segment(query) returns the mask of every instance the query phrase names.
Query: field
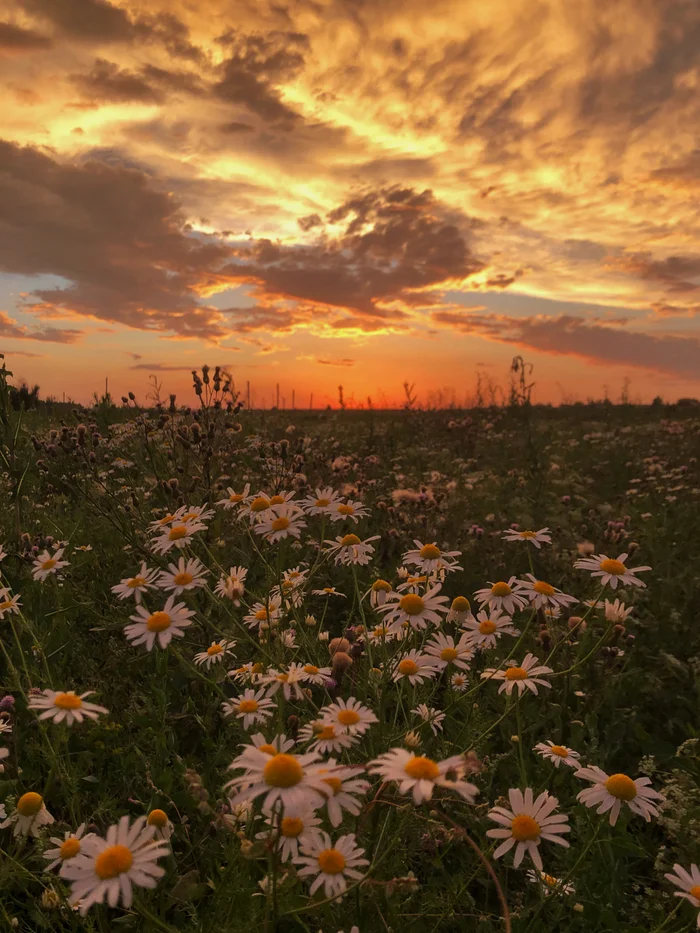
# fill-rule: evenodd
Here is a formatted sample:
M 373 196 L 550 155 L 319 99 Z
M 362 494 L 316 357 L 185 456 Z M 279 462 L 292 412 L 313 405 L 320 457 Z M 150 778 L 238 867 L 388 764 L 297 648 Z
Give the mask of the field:
M 165 406 L 16 412 L 3 394 L 3 536 L 0 680 L 1 753 L 0 930 L 39 931 L 331 931 L 459 931 L 679 933 L 697 927 L 700 875 L 670 881 L 665 875 L 700 863 L 700 494 L 700 421 L 691 409 L 629 406 L 381 412 L 226 411 L 227 394 L 205 380 L 191 410 Z M 544 540 L 505 532 L 546 529 Z

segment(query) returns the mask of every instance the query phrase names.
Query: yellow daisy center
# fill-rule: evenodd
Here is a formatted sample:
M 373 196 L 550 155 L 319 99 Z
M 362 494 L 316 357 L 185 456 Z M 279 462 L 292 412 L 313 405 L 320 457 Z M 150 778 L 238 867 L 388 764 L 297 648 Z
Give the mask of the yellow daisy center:
M 616 773 L 609 777 L 605 782 L 605 788 L 612 796 L 625 801 L 633 800 L 637 795 L 637 789 L 633 780 L 626 775 L 621 773 Z
M 618 560 L 612 559 L 606 559 L 600 562 L 599 569 L 605 573 L 617 576 L 622 575 L 626 572 L 627 569 L 624 563 Z
M 147 819 L 147 825 L 151 825 L 161 829 L 167 826 L 168 820 L 167 814 L 161 809 L 156 808 L 149 813 Z
M 346 864 L 346 860 L 343 854 L 336 849 L 330 849 L 323 850 L 318 856 L 318 864 L 321 871 L 326 874 L 336 875 L 341 873 L 344 869 Z
M 173 580 L 175 584 L 179 586 L 183 586 L 188 585 L 193 582 L 194 576 L 190 573 L 186 571 L 178 573 L 174 575 Z
M 270 498 L 269 502 L 271 506 L 277 505 L 284 504 L 285 500 L 283 496 L 276 494 Z
M 206 654 L 211 657 L 221 654 L 224 650 L 221 644 L 214 644 L 207 648 Z
M 259 705 L 257 700 L 253 699 L 242 699 L 239 703 L 239 711 L 243 713 L 252 713 L 257 711 Z
M 330 500 L 327 498 L 320 498 L 315 501 L 315 506 L 319 508 L 325 508 L 330 504 Z
M 543 581 L 536 581 L 533 585 L 533 590 L 539 594 L 547 596 L 553 596 L 555 592 L 555 588 L 549 584 Z
M 61 860 L 67 860 L 76 856 L 81 851 L 81 843 L 76 837 L 70 837 L 69 839 L 65 840 L 60 847 L 59 853 Z
M 1 603 L 0 604 L 0 611 L 5 611 L 13 606 L 13 602 L 10 598 L 10 600 L 6 600 Z
M 137 576 L 127 581 L 127 586 L 130 588 L 135 588 L 143 586 L 146 582 L 145 577 Z
M 290 526 L 290 520 L 285 516 L 280 516 L 271 522 L 271 527 L 274 532 L 285 530 Z
M 56 563 L 56 559 L 51 558 L 43 561 L 42 566 L 43 569 L 52 569 Z
M 424 600 L 416 594 L 406 594 L 399 600 L 399 608 L 408 615 L 411 616 L 420 615 L 423 611 L 425 607 Z
M 258 745 L 258 750 L 266 754 L 271 755 L 278 755 L 278 750 L 273 745 L 269 744 L 264 744 L 259 746 Z
M 568 756 L 569 752 L 568 748 L 558 745 L 552 745 L 550 749 L 551 753 L 555 755 L 563 758 Z
M 485 620 L 480 622 L 478 627 L 480 634 L 485 635 L 490 635 L 497 631 L 497 627 L 496 623 L 491 620 Z
M 333 725 L 324 725 L 317 734 L 316 738 L 320 740 L 331 740 L 336 738 L 336 734 L 335 729 Z
M 230 493 L 229 500 L 230 502 L 237 503 L 241 501 L 245 497 L 241 494 L 235 493 L 231 494 Z
M 308 664 L 303 667 L 304 672 L 311 675 L 315 675 L 319 673 L 319 669 L 315 666 L 311 664 Z
M 385 592 L 391 592 L 391 585 L 386 581 L 382 579 L 377 579 L 372 585 L 372 592 L 378 592 L 382 591 Z
M 287 683 L 289 679 L 289 675 L 286 673 L 279 673 L 276 678 L 279 682 L 283 683 Z
M 345 515 L 352 515 L 355 510 L 353 506 L 346 504 L 342 504 L 338 506 L 337 510 L 340 514 Z
M 357 545 L 361 543 L 360 539 L 357 535 L 353 534 L 346 534 L 342 539 L 340 543 L 342 547 L 348 547 L 353 545 Z
M 264 766 L 263 777 L 265 783 L 273 787 L 286 788 L 297 785 L 303 778 L 303 770 L 295 756 L 283 753 L 278 753 Z
M 491 591 L 492 595 L 499 597 L 504 597 L 510 595 L 512 591 L 508 583 L 501 581 L 496 583 L 492 586 Z
M 187 536 L 188 532 L 188 528 L 184 525 L 178 525 L 172 527 L 168 533 L 168 539 L 172 541 L 175 540 L 179 540 Z
M 73 693 L 58 693 L 54 699 L 54 706 L 60 709 L 69 710 L 82 708 L 83 703 L 81 698 Z
M 256 620 L 263 621 L 268 619 L 268 610 L 264 607 L 256 611 L 255 616 Z
M 115 845 L 107 848 L 98 855 L 94 864 L 94 869 L 97 876 L 102 880 L 107 880 L 129 871 L 133 863 L 133 857 L 131 851 L 127 846 L 121 845 Z
M 524 814 L 519 814 L 514 817 L 511 826 L 511 831 L 513 838 L 519 842 L 538 840 L 541 831 L 539 825 L 536 820 L 529 816 Z
M 342 709 L 338 712 L 337 721 L 343 725 L 353 725 L 359 722 L 361 718 L 359 714 L 355 710 L 347 709 Z
M 255 662 L 252 666 L 251 670 L 253 674 L 258 674 L 262 673 L 263 669 L 263 665 L 259 662 Z
M 696 900 L 700 900 L 700 885 L 694 885 L 689 891 L 690 896 L 695 898 Z
M 405 773 L 414 780 L 428 780 L 433 781 L 438 777 L 440 772 L 437 763 L 427 757 L 417 756 L 412 758 L 405 764 L 404 769 Z
M 405 658 L 399 663 L 398 668 L 399 673 L 403 675 L 412 675 L 417 673 L 419 669 L 418 665 L 411 659 Z
M 470 602 L 466 597 L 462 596 L 457 596 L 453 601 L 451 605 L 452 611 L 457 612 L 468 612 L 470 609 Z
M 453 661 L 458 657 L 458 650 L 452 647 L 447 647 L 442 650 L 440 655 L 440 659 L 449 663 Z
M 504 674 L 505 679 L 509 681 L 518 681 L 527 679 L 528 675 L 527 671 L 524 668 L 515 666 L 507 669 Z
M 169 523 L 174 520 L 175 516 L 173 514 L 169 514 L 158 520 L 158 525 L 164 525 Z
M 172 623 L 172 618 L 167 612 L 159 611 L 150 615 L 147 620 L 146 625 L 149 632 L 161 632 L 167 629 Z
M 322 778 L 322 782 L 328 786 L 332 791 L 334 795 L 338 794 L 342 789 L 342 779 L 335 777 Z
M 531 539 L 535 538 L 537 533 L 529 530 L 517 532 L 522 538 Z
M 191 521 L 191 520 L 199 517 L 199 513 L 192 511 L 187 513 L 186 513 L 181 516 L 181 521 L 186 522 Z
M 270 500 L 264 497 L 257 497 L 250 503 L 250 510 L 255 513 L 264 511 L 270 507 Z
M 43 804 L 43 798 L 40 794 L 33 792 L 28 792 L 21 796 L 17 803 L 17 810 L 21 816 L 28 817 L 35 816 L 40 810 Z
M 420 559 L 433 560 L 437 559 L 442 555 L 440 550 L 435 544 L 425 544 L 419 552 Z
M 542 879 L 547 886 L 551 888 L 556 887 L 558 883 L 558 879 L 546 873 L 542 873 Z
M 297 817 L 283 817 L 281 821 L 280 828 L 281 834 L 288 838 L 296 838 L 303 832 L 304 826 L 303 820 Z

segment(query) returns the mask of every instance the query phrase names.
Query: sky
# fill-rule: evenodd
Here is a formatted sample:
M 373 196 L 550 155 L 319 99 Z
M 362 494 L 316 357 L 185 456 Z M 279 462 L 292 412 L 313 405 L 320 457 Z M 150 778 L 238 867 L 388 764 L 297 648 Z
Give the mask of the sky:
M 476 385 L 507 388 L 511 361 L 518 354 L 533 365 L 534 399 L 554 403 L 622 395 L 642 401 L 700 395 L 700 3 L 694 0 L 228 0 L 0 0 L 0 349 L 14 375 L 40 385 L 42 394 L 88 402 L 94 391 L 145 398 L 153 378 L 185 404 L 192 400 L 190 371 L 206 363 L 227 368 L 255 406 L 274 404 L 277 384 L 286 408 L 337 405 L 339 384 L 348 406 L 401 404 L 407 382 L 424 404 L 473 398 Z

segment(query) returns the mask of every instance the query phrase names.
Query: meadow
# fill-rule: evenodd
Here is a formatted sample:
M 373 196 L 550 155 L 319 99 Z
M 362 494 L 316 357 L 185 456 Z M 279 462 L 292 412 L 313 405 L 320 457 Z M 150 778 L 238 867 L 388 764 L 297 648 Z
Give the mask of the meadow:
M 546 409 L 523 404 L 458 411 L 245 411 L 222 373 L 204 370 L 186 407 L 174 398 L 144 409 L 134 397 L 121 405 L 31 412 L 11 408 L 6 377 L 0 386 L 3 503 L 0 617 L 0 929 L 22 931 L 180 931 L 184 933 L 458 931 L 679 933 L 700 927 L 700 534 L 700 419 L 694 410 L 670 406 L 601 405 Z

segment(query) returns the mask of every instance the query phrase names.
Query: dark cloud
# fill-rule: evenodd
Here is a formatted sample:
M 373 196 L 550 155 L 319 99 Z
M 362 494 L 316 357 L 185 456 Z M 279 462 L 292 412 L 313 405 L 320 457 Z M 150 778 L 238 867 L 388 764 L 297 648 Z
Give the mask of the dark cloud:
M 51 327 L 39 328 L 29 328 L 19 324 L 4 312 L 0 311 L 0 336 L 9 339 L 19 339 L 68 344 L 76 343 L 84 332 L 76 329 L 64 329 Z
M 544 353 L 575 356 L 599 365 L 612 364 L 632 366 L 688 378 L 696 378 L 700 367 L 700 342 L 695 336 L 655 335 L 631 331 L 621 326 L 611 326 L 567 315 L 548 318 L 543 316 L 520 318 L 494 314 L 482 315 L 451 311 L 432 312 L 431 318 L 434 322 L 454 329 L 464 334 L 472 334 Z
M 254 132 L 254 127 L 247 123 L 236 121 L 233 121 L 219 125 L 219 131 L 224 134 L 232 134 Z
M 518 269 L 510 276 L 501 273 L 486 280 L 487 287 L 494 288 L 506 288 L 513 284 L 521 277 L 525 274 L 523 269 Z
M 348 358 L 334 359 L 329 360 L 317 358 L 316 362 L 322 365 L 333 366 L 349 367 L 354 365 L 356 361 Z
M 173 365 L 158 363 L 139 363 L 129 367 L 130 370 L 135 371 L 145 370 L 152 372 L 170 372 L 191 371 L 191 367 L 184 365 Z
M 666 302 L 655 302 L 650 306 L 654 312 L 662 316 L 694 316 L 700 314 L 700 304 L 684 306 L 673 305 Z
M 204 87 L 198 76 L 184 72 L 167 70 L 148 64 L 138 72 L 130 71 L 104 59 L 96 59 L 90 73 L 72 75 L 71 80 L 85 98 L 96 101 L 162 103 L 169 92 L 185 92 L 191 94 L 202 94 Z
M 18 0 L 25 11 L 51 23 L 63 32 L 76 38 L 88 41 L 122 41 L 133 38 L 135 34 L 135 25 L 125 10 L 103 0 Z
M 649 252 L 640 252 L 634 254 L 612 257 L 606 261 L 606 267 L 611 270 L 623 272 L 634 275 L 642 280 L 658 282 L 667 287 L 669 293 L 686 293 L 698 291 L 700 286 L 689 279 L 700 276 L 700 256 L 696 255 L 686 256 L 671 256 L 663 260 L 654 260 Z
M 0 52 L 9 53 L 24 53 L 51 48 L 53 44 L 51 39 L 31 29 L 21 27 L 10 23 L 0 22 Z

